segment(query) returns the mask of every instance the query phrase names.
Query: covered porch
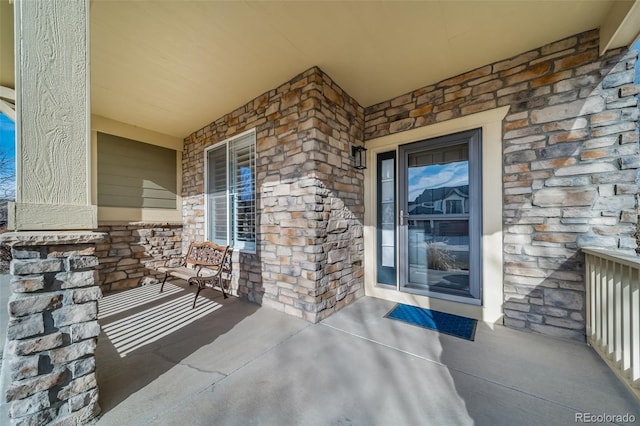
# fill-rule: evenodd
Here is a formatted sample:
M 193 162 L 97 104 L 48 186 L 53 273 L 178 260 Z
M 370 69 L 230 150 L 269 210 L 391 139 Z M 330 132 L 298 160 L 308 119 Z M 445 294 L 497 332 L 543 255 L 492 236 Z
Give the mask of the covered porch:
M 12 232 L 0 238 L 12 247 L 7 353 L 11 356 L 7 397 L 12 422 L 88 422 L 103 409 L 105 425 L 141 413 L 133 422 L 208 422 L 211 406 L 222 423 L 279 422 L 282 414 L 305 423 L 419 423 L 527 423 L 574 423 L 576 412 L 627 414 L 638 407 L 583 341 L 596 342 L 637 390 L 640 371 L 638 270 L 634 259 L 607 270 L 608 260 L 586 271 L 583 248 L 593 247 L 635 256 L 638 215 L 638 85 L 634 83 L 638 52 L 628 48 L 638 35 L 640 2 L 476 2 L 312 3 L 307 3 L 127 2 L 44 2 L 23 0 L 14 4 L 16 78 L 0 84 L 15 87 L 18 163 L 16 202 L 9 207 Z M 191 242 L 207 240 L 233 247 L 232 300 L 211 299 L 189 310 L 188 289 L 178 282 L 164 295 L 155 291 L 156 266 L 185 252 Z M 396 301 L 480 320 L 476 342 L 463 342 L 381 318 Z M 627 317 L 591 316 L 593 306 L 621 306 L 619 294 L 629 295 L 620 311 Z M 596 286 L 597 298 L 585 280 L 611 276 Z M 147 322 L 149 317 L 175 320 L 162 325 Z M 444 261 L 429 263 L 433 248 Z M 131 371 L 149 365 L 140 377 Z M 156 411 L 148 418 L 140 406 Z
M 236 425 L 258 424 L 351 425 L 539 425 L 543 424 L 570 425 L 583 416 L 603 414 L 640 417 L 640 412 L 637 402 L 593 351 L 584 344 L 516 331 L 497 325 L 479 324 L 474 341 L 468 341 L 383 317 L 395 303 L 365 296 L 329 318 L 314 324 L 238 299 L 225 299 L 212 293 L 205 294 L 222 307 L 172 333 L 140 347 L 121 358 L 123 339 L 114 334 L 112 324 L 189 294 L 189 298 L 178 311 L 188 314 L 193 291 L 177 280 L 174 284 L 180 290 L 159 300 L 143 302 L 116 316 L 99 319 L 103 329 L 96 353 L 102 412 L 98 425 L 189 424 L 196 425 L 213 424 Z M 113 306 L 113 299 L 136 290 L 127 290 L 104 297 L 100 304 Z M 166 320 L 163 329 L 174 327 L 182 321 Z M 605 423 L 620 423 L 612 418 Z

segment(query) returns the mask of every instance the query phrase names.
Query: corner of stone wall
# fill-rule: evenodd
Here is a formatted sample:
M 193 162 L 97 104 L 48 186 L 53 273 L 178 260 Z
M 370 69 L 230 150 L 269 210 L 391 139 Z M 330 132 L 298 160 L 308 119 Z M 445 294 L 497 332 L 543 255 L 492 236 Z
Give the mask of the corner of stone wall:
M 20 233 L 3 234 L 3 242 L 11 241 L 13 259 L 10 266 L 12 293 L 8 303 L 9 317 L 6 352 L 7 358 L 3 360 L 3 375 L 8 374 L 10 382 L 3 396 L 8 404 L 11 424 L 82 424 L 95 417 L 100 412 L 96 379 L 94 354 L 100 329 L 97 319 L 97 302 L 102 292 L 95 282 L 97 261 L 94 244 L 105 236 L 90 232 L 69 234 L 62 232 L 57 235 L 30 233 L 25 237 Z
M 364 173 L 353 169 L 351 145 L 363 145 L 364 109 L 317 67 L 312 67 L 277 88 L 265 93 L 186 138 L 183 153 L 183 188 L 184 244 L 204 239 L 204 177 L 203 150 L 208 146 L 255 127 L 256 139 L 257 253 L 234 253 L 233 285 L 239 295 L 267 306 L 313 322 L 319 321 L 364 293 L 362 266 L 363 246 L 362 234 Z
M 324 274 L 319 283 L 317 292 L 319 297 L 317 314 L 314 322 L 322 320 L 365 294 L 363 281 L 364 275 L 363 261 L 364 255 L 364 245 L 362 216 L 345 205 L 345 201 L 338 195 L 330 192 L 325 200 L 325 209 L 329 211 L 328 219 L 326 225 L 326 237 L 322 245 L 325 256 L 320 263 Z

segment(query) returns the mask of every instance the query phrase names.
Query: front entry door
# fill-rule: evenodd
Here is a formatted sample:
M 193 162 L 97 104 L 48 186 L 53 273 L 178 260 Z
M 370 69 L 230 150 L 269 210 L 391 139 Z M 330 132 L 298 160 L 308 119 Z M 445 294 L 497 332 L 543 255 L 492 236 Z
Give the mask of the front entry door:
M 481 210 L 480 129 L 413 143 L 399 147 L 398 155 L 399 181 L 399 218 L 398 222 L 399 248 L 399 289 L 403 291 L 477 304 L 481 301 L 480 264 Z

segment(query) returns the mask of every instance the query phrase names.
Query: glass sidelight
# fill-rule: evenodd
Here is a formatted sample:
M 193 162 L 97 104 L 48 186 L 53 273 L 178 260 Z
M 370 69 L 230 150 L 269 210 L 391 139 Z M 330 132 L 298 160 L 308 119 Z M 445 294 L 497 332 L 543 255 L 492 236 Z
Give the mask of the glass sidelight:
M 397 279 L 397 271 L 396 264 L 397 260 L 396 239 L 396 174 L 395 151 L 383 153 L 378 155 L 377 160 L 377 198 L 378 202 L 377 221 L 377 239 L 378 243 L 377 252 L 377 278 L 379 283 L 383 284 L 396 285 Z

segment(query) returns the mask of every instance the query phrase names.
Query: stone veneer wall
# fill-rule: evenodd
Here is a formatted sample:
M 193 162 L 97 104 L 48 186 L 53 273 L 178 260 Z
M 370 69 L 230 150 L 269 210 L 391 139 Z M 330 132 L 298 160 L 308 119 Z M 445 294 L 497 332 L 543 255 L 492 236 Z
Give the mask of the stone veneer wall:
M 46 235 L 27 232 L 3 235 L 3 242 L 12 244 L 11 281 L 12 294 L 8 302 L 9 319 L 7 334 L 6 358 L 3 367 L 7 369 L 10 381 L 3 397 L 8 403 L 11 423 L 17 425 L 48 424 L 61 425 L 82 424 L 99 414 L 94 352 L 100 330 L 97 320 L 97 302 L 102 292 L 95 282 L 95 268 L 98 264 L 94 243 L 104 235 L 92 233 L 53 233 Z
M 511 106 L 503 123 L 504 275 L 504 322 L 507 326 L 582 340 L 585 334 L 585 293 L 581 247 L 592 246 L 633 252 L 636 247 L 634 236 L 637 219 L 636 198 L 638 190 L 636 176 L 640 161 L 637 130 L 638 112 L 636 95 L 640 88 L 633 83 L 638 52 L 619 49 L 608 52 L 602 58 L 598 54 L 598 30 L 592 30 L 460 75 L 367 108 L 365 112 L 365 140 L 403 131 L 502 106 Z
M 252 300 L 313 322 L 318 321 L 344 306 L 363 294 L 363 244 L 362 223 L 364 211 L 363 189 L 364 173 L 353 168 L 352 145 L 363 145 L 364 110 L 318 68 L 312 68 L 279 87 L 262 95 L 186 138 L 183 153 L 183 184 L 184 248 L 191 241 L 204 240 L 204 149 L 218 142 L 250 129 L 256 128 L 257 253 L 234 253 L 233 284 L 239 294 Z
M 104 292 L 120 290 L 135 287 L 146 282 L 155 281 L 164 275 L 156 272 L 156 268 L 164 263 L 165 259 L 179 257 L 182 253 L 182 224 L 162 223 L 141 223 L 101 224 L 97 231 L 108 235 L 104 241 L 96 245 L 96 255 L 99 261 L 98 270 L 98 283 Z

